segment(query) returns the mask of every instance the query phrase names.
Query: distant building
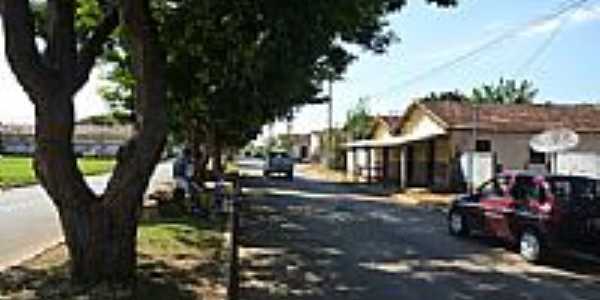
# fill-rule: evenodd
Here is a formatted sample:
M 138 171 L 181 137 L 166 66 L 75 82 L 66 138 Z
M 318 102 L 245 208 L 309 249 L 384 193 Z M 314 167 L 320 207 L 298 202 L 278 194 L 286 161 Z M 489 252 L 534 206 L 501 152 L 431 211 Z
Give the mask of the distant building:
M 324 150 L 322 146 L 322 139 L 326 132 L 322 131 L 312 131 L 309 135 L 309 157 L 310 161 L 315 162 L 320 162 L 323 157 L 324 153 L 323 152 Z
M 309 154 L 311 138 L 309 134 L 296 134 L 286 135 L 284 134 L 279 137 L 285 139 L 288 144 L 289 142 L 289 147 L 290 155 L 295 158 L 303 162 L 307 162 L 311 159 Z
M 76 125 L 74 135 L 73 144 L 75 153 L 80 156 L 116 156 L 120 147 L 133 133 L 133 128 L 130 126 L 109 126 L 87 125 Z M 0 124 L 0 152 L 8 154 L 32 155 L 35 151 L 35 140 L 34 138 L 35 130 L 33 125 Z

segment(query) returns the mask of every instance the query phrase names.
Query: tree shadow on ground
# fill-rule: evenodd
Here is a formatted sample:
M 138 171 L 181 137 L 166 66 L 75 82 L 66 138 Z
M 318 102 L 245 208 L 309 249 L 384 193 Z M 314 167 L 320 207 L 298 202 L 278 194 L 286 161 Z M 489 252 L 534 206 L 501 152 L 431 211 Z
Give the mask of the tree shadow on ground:
M 248 199 L 248 211 L 242 213 L 241 245 L 242 299 L 492 299 L 600 299 L 599 266 L 580 261 L 568 263 L 569 268 L 559 265 L 536 266 L 527 264 L 494 240 L 458 239 L 447 235 L 444 215 L 418 208 L 404 206 L 381 199 L 351 195 L 358 191 L 350 185 L 317 182 L 300 179 L 292 183 L 255 178 L 246 180 L 245 186 L 265 190 L 263 194 Z
M 315 193 L 329 194 L 350 193 L 359 193 L 372 196 L 386 196 L 398 192 L 398 188 L 392 184 L 352 182 L 335 182 L 325 181 L 303 177 L 298 177 L 291 180 L 284 177 L 278 178 L 277 177 L 273 178 L 251 177 L 244 177 L 244 187 L 254 188 L 291 188 L 304 191 L 308 190 Z
M 174 226 L 168 230 L 180 230 L 173 236 L 188 250 L 183 252 L 164 255 L 139 253 L 137 275 L 132 285 L 124 286 L 118 283 L 89 286 L 74 285 L 68 274 L 68 257 L 64 245 L 54 248 L 20 266 L 12 268 L 0 274 L 0 299 L 45 299 L 53 300 L 88 299 L 92 300 L 99 299 L 158 299 L 187 300 L 220 299 L 224 292 L 224 285 L 221 267 L 224 262 L 224 256 L 221 249 L 222 240 L 214 238 L 207 238 L 200 242 L 187 236 L 191 233 Z M 183 219 L 159 220 L 142 223 L 142 226 L 163 225 L 185 225 L 198 230 L 208 231 L 215 230 L 215 226 L 211 226 L 201 222 L 194 222 L 189 219 Z

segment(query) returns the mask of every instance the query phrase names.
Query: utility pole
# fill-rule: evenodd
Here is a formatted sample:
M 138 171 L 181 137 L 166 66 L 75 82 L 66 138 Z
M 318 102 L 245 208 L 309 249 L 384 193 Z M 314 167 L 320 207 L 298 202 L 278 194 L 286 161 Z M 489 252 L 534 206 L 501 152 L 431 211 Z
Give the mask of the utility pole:
M 294 115 L 294 110 L 290 111 L 286 117 L 286 127 L 287 125 L 286 132 L 287 138 L 284 140 L 286 144 L 284 145 L 285 147 L 287 152 L 291 155 L 297 155 L 294 153 L 294 142 L 292 138 L 293 127 Z
M 335 157 L 334 148 L 333 124 L 333 76 L 330 76 L 329 81 L 329 92 L 328 115 L 328 146 L 327 153 L 328 151 L 327 163 L 329 167 L 333 167 Z
M 473 146 L 473 150 L 470 157 L 470 186 L 469 188 L 471 193 L 475 193 L 475 178 L 476 162 L 477 144 L 478 130 L 479 116 L 478 105 L 475 103 L 473 103 L 473 113 L 472 117 L 473 123 L 472 134 Z

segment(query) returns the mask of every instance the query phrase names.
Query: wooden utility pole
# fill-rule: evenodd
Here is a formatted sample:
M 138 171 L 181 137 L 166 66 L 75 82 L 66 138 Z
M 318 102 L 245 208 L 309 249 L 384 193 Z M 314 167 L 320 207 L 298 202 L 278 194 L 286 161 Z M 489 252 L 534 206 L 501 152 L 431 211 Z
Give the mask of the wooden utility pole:
M 327 138 L 328 136 L 327 159 L 327 163 L 329 167 L 333 166 L 335 158 L 334 147 L 333 124 L 333 77 L 330 77 L 329 82 L 329 92 L 328 115 L 328 133 Z
M 473 105 L 473 114 L 472 118 L 473 124 L 472 132 L 473 146 L 473 150 L 470 157 L 470 181 L 469 189 L 470 193 L 474 193 L 476 188 L 475 183 L 475 175 L 476 167 L 477 161 L 476 163 L 477 144 L 479 120 L 479 107 L 475 102 Z

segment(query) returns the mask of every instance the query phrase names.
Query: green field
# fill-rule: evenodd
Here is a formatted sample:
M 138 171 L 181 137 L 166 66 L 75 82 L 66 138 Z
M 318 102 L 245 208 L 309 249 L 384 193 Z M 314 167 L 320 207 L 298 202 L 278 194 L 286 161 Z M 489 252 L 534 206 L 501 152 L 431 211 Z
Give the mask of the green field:
M 19 187 L 37 183 L 32 166 L 32 159 L 25 157 L 3 156 L 0 160 L 0 188 Z M 114 159 L 92 158 L 83 158 L 78 161 L 79 166 L 85 175 L 97 175 L 111 171 L 114 165 Z

